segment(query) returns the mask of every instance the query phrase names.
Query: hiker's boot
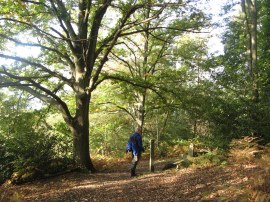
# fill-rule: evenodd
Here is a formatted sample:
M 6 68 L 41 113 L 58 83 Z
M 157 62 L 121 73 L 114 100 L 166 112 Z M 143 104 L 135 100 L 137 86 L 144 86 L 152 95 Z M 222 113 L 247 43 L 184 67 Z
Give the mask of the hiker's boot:
M 136 177 L 137 176 L 134 170 L 131 170 L 131 177 Z

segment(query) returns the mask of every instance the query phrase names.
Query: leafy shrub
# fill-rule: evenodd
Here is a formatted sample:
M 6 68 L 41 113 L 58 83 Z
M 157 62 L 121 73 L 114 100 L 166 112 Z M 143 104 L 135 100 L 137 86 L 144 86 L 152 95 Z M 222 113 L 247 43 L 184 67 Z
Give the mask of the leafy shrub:
M 0 183 L 2 183 L 9 178 L 14 183 L 18 183 L 34 179 L 38 177 L 42 177 L 64 170 L 71 161 L 69 157 L 71 153 L 69 148 L 71 148 L 68 138 L 57 133 L 57 131 L 50 131 L 51 128 L 43 122 L 39 122 L 40 118 L 39 114 L 34 112 L 32 113 L 24 113 L 13 116 L 6 117 L 6 127 L 2 127 L 0 131 Z
M 270 156 L 270 147 L 266 145 L 263 149 L 261 156 L 258 157 L 260 158 L 256 158 L 255 161 L 257 165 L 261 170 L 260 172 L 254 172 L 253 180 L 253 184 L 252 185 L 248 191 L 249 194 L 250 192 L 250 201 L 261 202 L 266 202 L 270 201 L 270 160 L 269 162 Z
M 257 138 L 251 137 L 243 137 L 245 138 L 231 140 L 233 141 L 231 142 L 230 147 L 230 157 L 231 161 L 235 162 L 244 163 L 254 162 L 255 161 L 255 157 L 259 157 L 257 156 L 260 155 L 261 151 Z
M 31 133 L 22 133 L 19 138 L 17 137 L 12 137 L 6 140 L 5 143 L 1 142 L 1 166 L 0 170 L 2 174 L 1 179 L 2 182 L 10 177 L 13 183 L 17 183 L 30 180 L 38 177 L 42 177 L 46 175 L 61 171 L 66 168 L 68 160 L 63 157 L 59 156 L 59 147 L 57 151 L 56 149 L 58 145 L 58 139 L 54 136 L 41 131 L 37 132 L 32 131 Z
M 227 157 L 226 153 L 221 150 L 217 149 L 210 151 L 204 154 L 192 159 L 192 162 L 195 164 L 193 165 L 201 166 L 218 165 L 222 165 L 227 164 Z
M 0 135 L 0 184 L 2 183 L 12 175 L 13 165 L 11 162 L 14 160 L 14 156 L 11 155 L 7 152 L 6 143 L 3 138 L 1 134 Z
M 167 157 L 168 155 L 169 150 L 170 150 L 169 146 L 166 142 L 162 142 L 162 144 L 161 142 L 157 149 L 157 155 L 160 157 Z

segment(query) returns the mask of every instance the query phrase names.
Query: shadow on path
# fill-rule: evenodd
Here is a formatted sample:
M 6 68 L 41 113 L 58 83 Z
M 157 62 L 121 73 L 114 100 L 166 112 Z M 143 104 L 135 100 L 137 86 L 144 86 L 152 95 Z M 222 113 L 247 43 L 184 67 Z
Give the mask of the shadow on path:
M 113 169 L 108 172 L 104 171 L 96 174 L 82 173 L 71 173 L 51 179 L 42 180 L 17 186 L 6 185 L 1 187 L 0 196 L 0 201 L 7 201 L 11 198 L 17 198 L 22 201 L 45 201 L 52 202 L 63 201 L 67 202 L 82 201 L 98 201 L 103 202 L 110 201 L 110 202 L 154 201 L 222 201 L 223 197 L 230 196 L 231 201 L 238 201 L 247 194 L 242 191 L 248 181 L 247 175 L 255 171 L 256 168 L 248 168 L 244 169 L 236 166 L 230 166 L 224 167 L 216 166 L 197 169 L 188 168 L 178 171 L 174 170 L 161 172 L 164 162 L 157 163 L 155 168 L 156 172 L 152 173 L 148 172 L 148 162 L 143 160 L 138 168 L 138 173 L 143 174 L 135 178 L 130 178 L 129 173 L 129 163 L 127 162 L 120 164 L 118 169 Z

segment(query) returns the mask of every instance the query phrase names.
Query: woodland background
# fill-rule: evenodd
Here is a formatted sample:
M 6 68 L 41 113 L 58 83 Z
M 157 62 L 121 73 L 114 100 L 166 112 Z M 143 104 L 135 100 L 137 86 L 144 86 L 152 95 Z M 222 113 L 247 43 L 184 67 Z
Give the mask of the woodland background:
M 270 90 L 270 15 L 269 0 L 235 1 L 225 3 L 220 11 L 219 21 L 215 21 L 209 7 L 209 1 L 168 2 L 164 1 L 131 1 L 45 0 L 35 1 L 5 0 L 0 2 L 0 115 L 0 183 L 10 179 L 14 183 L 23 182 L 56 174 L 77 168 L 94 172 L 96 169 L 95 162 L 109 158 L 123 158 L 127 140 L 137 124 L 143 128 L 143 142 L 148 149 L 150 139 L 155 139 L 157 157 L 166 157 L 186 153 L 189 144 L 193 143 L 201 150 L 209 152 L 210 157 L 217 153 L 226 156 L 233 139 L 251 136 L 257 139 L 261 145 L 268 145 L 270 138 Z M 215 39 L 210 34 L 218 28 L 224 50 L 213 52 L 208 42 Z

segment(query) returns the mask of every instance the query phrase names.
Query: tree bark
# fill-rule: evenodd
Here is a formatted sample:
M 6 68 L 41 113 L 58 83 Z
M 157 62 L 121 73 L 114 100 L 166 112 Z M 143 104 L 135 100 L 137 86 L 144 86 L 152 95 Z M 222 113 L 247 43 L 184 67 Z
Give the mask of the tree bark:
M 142 71 L 139 70 L 139 72 L 140 76 L 146 80 L 147 78 L 146 76 L 149 70 L 148 69 L 148 64 L 149 46 L 149 32 L 150 22 L 147 22 L 145 28 L 145 33 L 144 31 L 145 36 L 144 47 L 144 51 L 142 67 Z M 138 101 L 139 105 L 138 116 L 136 119 L 137 120 L 137 124 L 142 128 L 143 128 L 145 119 L 145 105 L 146 99 L 147 89 L 143 89 L 143 91 L 142 93 L 138 93 Z M 148 19 L 150 15 L 150 8 L 148 5 L 145 12 L 145 19 Z
M 246 22 L 247 28 L 248 44 L 247 44 L 248 64 L 250 70 L 250 74 L 252 82 L 252 99 L 255 103 L 259 102 L 258 80 L 258 76 L 257 57 L 257 0 L 242 0 L 241 5 L 242 3 L 242 9 L 245 15 Z
M 149 21 L 159 16 L 156 14 L 149 18 L 150 6 L 160 8 L 158 14 L 160 14 L 166 6 L 166 4 L 152 4 L 149 0 L 148 5 L 146 22 L 142 21 L 140 25 L 136 19 L 130 18 L 137 10 L 145 7 L 145 3 L 131 3 L 127 2 L 119 5 L 121 17 L 115 22 L 116 27 L 111 28 L 108 32 L 106 37 L 100 36 L 99 31 L 104 27 L 108 30 L 110 26 L 106 26 L 103 20 L 106 12 L 109 7 L 114 7 L 118 9 L 118 3 L 112 4 L 112 0 L 104 0 L 94 3 L 89 0 L 84 0 L 76 1 L 71 5 L 67 5 L 67 1 L 57 0 L 49 0 L 44 3 L 38 3 L 34 1 L 25 2 L 31 4 L 39 4 L 44 7 L 43 10 L 36 11 L 34 7 L 29 6 L 29 14 L 35 13 L 35 17 L 29 16 L 23 12 L 18 12 L 19 7 L 11 8 L 12 12 L 9 17 L 1 18 L 1 24 L 20 28 L 0 35 L 0 39 L 6 41 L 11 41 L 16 44 L 23 45 L 30 47 L 39 47 L 43 53 L 37 58 L 28 59 L 12 55 L 0 53 L 0 58 L 10 59 L 18 62 L 27 64 L 28 68 L 33 75 L 25 76 L 24 73 L 8 71 L 11 69 L 0 66 L 0 69 L 1 85 L 5 87 L 11 86 L 24 90 L 43 101 L 56 107 L 62 114 L 74 137 L 74 161 L 83 168 L 95 171 L 90 156 L 89 147 L 89 106 L 91 98 L 91 94 L 105 78 L 100 78 L 103 68 L 119 37 L 140 33 L 145 31 L 145 29 L 133 30 L 137 25 L 139 27 L 147 22 L 149 30 Z M 59 89 L 63 89 L 66 84 L 71 88 L 76 101 L 76 111 L 74 115 L 70 110 L 67 103 L 62 98 L 62 92 L 58 93 Z M 13 35 L 20 29 L 22 34 L 32 32 L 33 36 L 38 36 L 36 42 L 29 42 L 22 42 Z M 138 92 L 139 96 L 137 102 L 143 104 L 139 109 L 139 126 L 143 126 L 145 113 L 144 109 L 146 89 L 144 93 Z M 145 56 L 144 68 L 146 68 L 148 54 L 148 50 Z M 145 77 L 146 70 L 140 75 Z M 46 21 L 37 21 L 39 17 Z M 56 26 L 51 27 L 50 21 Z M 55 84 L 54 81 L 59 81 L 59 84 Z M 65 68 L 69 66 L 69 71 Z
M 244 13 L 246 22 L 247 34 L 248 41 L 247 46 L 248 64 L 250 72 L 252 93 L 252 100 L 254 108 L 251 111 L 251 118 L 254 122 L 253 129 L 252 127 L 253 133 L 253 135 L 258 136 L 260 136 L 260 130 L 258 126 L 260 125 L 260 116 L 258 113 L 257 109 L 257 105 L 259 102 L 259 92 L 258 81 L 259 73 L 257 62 L 257 0 L 242 0 L 241 5 L 242 3 L 242 9 Z
M 92 162 L 90 157 L 89 136 L 89 111 L 90 95 L 85 93 L 84 95 L 78 96 L 76 101 L 77 103 L 76 115 L 71 125 L 70 126 L 73 136 L 73 144 L 74 152 L 73 157 L 76 164 L 83 168 L 85 168 L 91 171 L 91 172 L 95 172 L 96 170 Z

